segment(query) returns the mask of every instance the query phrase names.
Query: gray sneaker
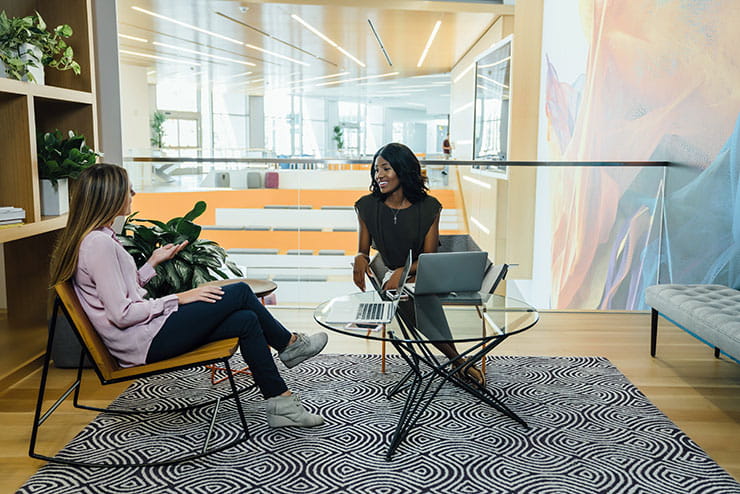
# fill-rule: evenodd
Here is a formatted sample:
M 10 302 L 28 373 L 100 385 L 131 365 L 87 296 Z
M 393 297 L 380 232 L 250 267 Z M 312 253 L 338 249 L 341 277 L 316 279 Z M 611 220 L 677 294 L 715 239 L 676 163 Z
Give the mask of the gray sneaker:
M 291 344 L 278 354 L 279 357 L 286 367 L 291 368 L 299 364 L 305 360 L 314 356 L 321 352 L 327 343 L 328 337 L 326 333 L 322 332 L 309 336 L 303 333 L 296 333 L 297 339 L 293 344 Z
M 266 410 L 267 420 L 270 427 L 312 427 L 324 424 L 324 419 L 319 415 L 308 412 L 301 403 L 299 397 L 295 394 L 288 396 L 278 396 L 270 398 L 266 400 Z

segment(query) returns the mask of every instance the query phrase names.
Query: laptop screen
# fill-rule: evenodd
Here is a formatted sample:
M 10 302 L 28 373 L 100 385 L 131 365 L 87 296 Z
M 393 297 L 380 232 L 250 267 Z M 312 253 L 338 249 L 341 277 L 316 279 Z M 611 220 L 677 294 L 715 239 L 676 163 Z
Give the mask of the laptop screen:
M 392 300 L 396 300 L 400 298 L 400 294 L 402 294 L 409 274 L 412 263 L 412 252 L 413 251 L 409 250 L 406 262 L 399 281 L 398 287 L 395 291 L 387 296 Z

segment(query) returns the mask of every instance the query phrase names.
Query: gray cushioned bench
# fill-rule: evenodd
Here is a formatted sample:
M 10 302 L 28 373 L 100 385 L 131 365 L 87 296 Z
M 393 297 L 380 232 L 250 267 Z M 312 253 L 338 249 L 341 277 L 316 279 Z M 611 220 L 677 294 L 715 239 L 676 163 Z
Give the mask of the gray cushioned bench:
M 651 286 L 646 289 L 646 304 L 652 308 L 651 329 L 651 355 L 655 357 L 658 315 L 662 316 L 682 329 L 715 349 L 715 358 L 722 353 L 740 363 L 740 291 L 720 285 L 689 285 L 665 284 Z

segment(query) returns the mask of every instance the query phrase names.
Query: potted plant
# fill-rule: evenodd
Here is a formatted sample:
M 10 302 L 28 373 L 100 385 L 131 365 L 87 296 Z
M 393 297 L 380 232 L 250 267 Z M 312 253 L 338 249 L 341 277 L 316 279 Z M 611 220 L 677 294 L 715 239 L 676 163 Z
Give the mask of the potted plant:
M 160 246 L 172 243 L 178 244 L 186 240 L 190 243 L 172 259 L 164 262 L 156 267 L 157 275 L 149 281 L 145 287 L 150 297 L 155 298 L 188 290 L 206 282 L 230 277 L 223 271 L 228 270 L 236 276 L 244 276 L 235 263 L 227 260 L 226 251 L 215 242 L 198 238 L 202 228 L 192 221 L 202 214 L 207 208 L 205 201 L 198 201 L 185 216 L 173 218 L 165 223 L 161 221 L 135 218 L 138 212 L 133 213 L 127 219 L 119 239 L 128 253 L 132 255 L 139 268 L 151 257 L 154 250 Z
M 75 74 L 80 75 L 80 66 L 74 59 L 74 50 L 64 40 L 73 34 L 72 28 L 66 24 L 59 25 L 49 33 L 45 22 L 38 12 L 31 16 L 9 18 L 4 10 L 0 14 L 0 72 L 0 76 L 43 84 L 43 66 L 53 67 L 61 71 L 72 70 Z
M 343 135 L 343 129 L 339 125 L 335 125 L 333 129 L 334 134 L 332 139 L 335 141 L 338 152 L 341 153 L 343 149 L 344 142 Z
M 163 126 L 164 121 L 166 120 L 166 116 L 164 112 L 158 110 L 153 113 L 150 122 L 151 133 L 150 142 L 154 150 L 160 150 L 163 146 L 163 140 L 165 133 Z
M 68 209 L 68 179 L 76 179 L 82 170 L 94 164 L 98 156 L 103 156 L 87 146 L 85 136 L 77 134 L 70 129 L 66 138 L 56 128 L 53 132 L 39 133 L 37 137 L 37 147 L 39 174 L 41 181 L 41 195 L 42 215 L 58 215 L 66 213 Z

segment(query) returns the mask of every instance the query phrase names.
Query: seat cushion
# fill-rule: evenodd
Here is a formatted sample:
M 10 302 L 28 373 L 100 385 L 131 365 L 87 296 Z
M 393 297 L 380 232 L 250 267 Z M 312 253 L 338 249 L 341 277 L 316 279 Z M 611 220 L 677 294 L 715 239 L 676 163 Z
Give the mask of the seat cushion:
M 646 291 L 646 304 L 650 306 L 685 329 L 695 334 L 710 344 L 719 348 L 735 358 L 740 358 L 740 291 L 721 285 L 706 285 L 700 284 L 690 285 L 666 284 L 650 286 Z

